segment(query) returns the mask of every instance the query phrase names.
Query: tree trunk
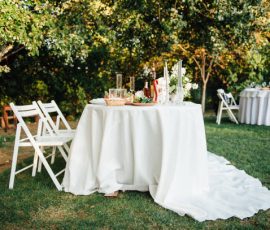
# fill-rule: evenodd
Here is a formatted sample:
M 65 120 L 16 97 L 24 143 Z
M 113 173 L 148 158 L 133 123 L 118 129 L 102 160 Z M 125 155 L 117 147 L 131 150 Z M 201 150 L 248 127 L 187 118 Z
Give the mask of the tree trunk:
M 203 81 L 202 90 L 202 96 L 201 100 L 202 112 L 204 113 L 205 112 L 205 108 L 206 94 L 207 82 L 205 81 Z
M 193 59 L 195 62 L 200 71 L 201 75 L 202 83 L 202 89 L 201 102 L 202 110 L 203 114 L 205 112 L 206 94 L 207 84 L 210 77 L 213 65 L 214 64 L 217 57 L 218 56 L 210 56 L 210 62 L 208 67 L 206 70 L 206 56 L 204 48 L 201 53 L 201 58 L 200 56 L 201 63 L 197 60 L 195 55 L 194 54 Z M 182 50 L 184 50 L 183 47 Z
M 205 53 L 202 53 L 202 58 L 201 69 L 200 67 L 201 71 L 201 76 L 203 85 L 202 86 L 202 95 L 201 102 L 202 110 L 203 114 L 205 112 L 205 108 L 206 94 L 206 87 L 207 83 L 206 76 L 206 58 Z

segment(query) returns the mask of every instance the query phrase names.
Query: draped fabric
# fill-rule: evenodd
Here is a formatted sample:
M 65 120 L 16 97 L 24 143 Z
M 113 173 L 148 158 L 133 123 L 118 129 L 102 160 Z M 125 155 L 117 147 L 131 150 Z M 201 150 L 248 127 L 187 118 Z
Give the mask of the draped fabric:
M 155 202 L 182 215 L 187 214 L 200 221 L 209 220 L 220 218 L 225 219 L 232 216 L 243 218 L 251 216 L 260 209 L 266 209 L 270 207 L 270 192 L 262 186 L 260 182 L 232 166 L 225 159 L 207 152 L 203 118 L 200 105 L 188 103 L 180 106 L 163 105 L 144 107 L 127 106 L 117 107 L 109 107 L 101 105 L 86 105 L 78 125 L 75 137 L 72 144 L 63 182 L 65 191 L 78 195 L 88 195 L 94 192 L 109 193 L 118 190 L 127 190 L 150 191 Z
M 240 94 L 240 100 L 239 119 L 240 123 L 263 125 L 265 125 L 270 126 L 270 90 L 248 89 L 244 89 Z

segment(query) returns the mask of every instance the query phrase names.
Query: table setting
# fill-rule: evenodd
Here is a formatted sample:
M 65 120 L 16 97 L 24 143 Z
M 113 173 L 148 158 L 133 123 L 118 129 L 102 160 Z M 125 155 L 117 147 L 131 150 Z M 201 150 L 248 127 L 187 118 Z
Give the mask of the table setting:
M 180 215 L 188 215 L 198 221 L 225 219 L 235 216 L 241 219 L 252 216 L 260 210 L 270 209 L 270 191 L 257 179 L 250 176 L 243 171 L 236 168 L 226 159 L 208 151 L 207 147 L 203 116 L 200 104 L 184 101 L 184 87 L 182 83 L 183 71 L 181 60 L 176 65 L 177 81 L 174 99 L 170 94 L 170 80 L 167 63 L 165 63 L 163 79 L 154 79 L 150 87 L 146 83 L 143 90 L 135 91 L 135 79 L 130 79 L 130 92 L 122 88 L 122 76 L 117 74 L 116 87 L 105 94 L 104 98 L 93 99 L 86 105 L 79 121 L 76 133 L 71 146 L 62 185 L 65 191 L 77 195 L 90 195 L 96 192 L 102 193 L 106 196 L 117 196 L 118 192 L 132 191 L 149 192 L 154 202 L 165 208 L 173 211 Z

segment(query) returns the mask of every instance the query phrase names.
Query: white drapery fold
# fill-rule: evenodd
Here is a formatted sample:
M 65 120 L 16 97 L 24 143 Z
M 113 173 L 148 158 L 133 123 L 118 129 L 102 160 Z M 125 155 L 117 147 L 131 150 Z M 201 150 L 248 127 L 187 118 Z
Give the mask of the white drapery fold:
M 240 123 L 263 125 L 265 125 L 270 126 L 270 90 L 249 89 L 245 89 L 240 93 L 239 114 L 239 119 Z
M 200 221 L 207 220 L 213 220 L 218 218 L 225 219 L 235 215 L 240 218 L 249 217 L 261 209 L 266 209 L 270 207 L 270 192 L 262 186 L 260 182 L 232 166 L 223 158 L 207 153 L 204 124 L 200 105 L 188 103 L 184 106 L 170 106 L 134 107 L 130 106 L 120 107 L 110 107 L 95 105 L 86 106 L 78 125 L 76 134 L 72 144 L 63 183 L 66 192 L 70 192 L 77 195 L 88 195 L 96 191 L 103 193 L 110 193 L 117 190 L 127 190 L 150 191 L 155 202 L 182 215 L 187 214 Z

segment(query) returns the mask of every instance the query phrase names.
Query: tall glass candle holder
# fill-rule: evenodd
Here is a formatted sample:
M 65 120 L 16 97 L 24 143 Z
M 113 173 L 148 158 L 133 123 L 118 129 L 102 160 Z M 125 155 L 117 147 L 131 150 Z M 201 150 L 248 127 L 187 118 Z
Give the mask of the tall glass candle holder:
M 133 76 L 131 77 L 130 78 L 130 92 L 133 93 L 135 92 L 135 77 Z
M 165 99 L 164 103 L 167 104 L 169 103 L 169 75 L 167 61 L 165 61 L 164 73 L 165 85 Z
M 117 89 L 121 89 L 122 87 L 122 74 L 121 73 L 117 73 L 116 76 L 116 87 Z
M 183 103 L 184 97 L 184 92 L 182 80 L 182 61 L 181 59 L 178 63 L 178 80 L 177 91 L 176 95 L 177 95 L 176 103 L 179 104 Z
M 182 81 L 182 61 L 181 59 L 178 63 L 178 86 L 179 88 L 183 88 Z

